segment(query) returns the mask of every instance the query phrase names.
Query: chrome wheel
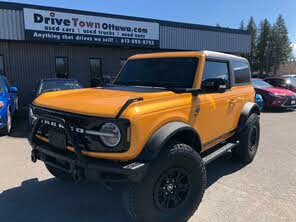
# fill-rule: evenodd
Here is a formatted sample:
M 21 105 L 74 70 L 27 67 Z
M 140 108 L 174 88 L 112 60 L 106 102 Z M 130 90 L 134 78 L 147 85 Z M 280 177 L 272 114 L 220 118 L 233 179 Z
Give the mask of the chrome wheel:
M 8 108 L 7 113 L 7 124 L 6 122 L 7 131 L 8 135 L 11 131 L 12 125 L 12 120 L 10 111 Z

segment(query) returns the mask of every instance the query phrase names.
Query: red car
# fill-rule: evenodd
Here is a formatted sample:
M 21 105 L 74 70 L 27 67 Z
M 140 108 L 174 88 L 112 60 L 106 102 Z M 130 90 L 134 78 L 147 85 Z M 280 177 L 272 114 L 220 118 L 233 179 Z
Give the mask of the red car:
M 294 92 L 287 89 L 275 87 L 264 81 L 260 79 L 252 79 L 252 84 L 256 91 L 256 93 L 261 95 L 264 101 L 264 107 L 266 108 L 270 107 L 285 108 L 296 108 L 296 95 Z
M 296 93 L 296 78 L 291 75 L 287 76 L 277 77 L 270 77 L 263 80 L 265 81 L 271 85 L 275 87 L 284 88 L 292 91 Z

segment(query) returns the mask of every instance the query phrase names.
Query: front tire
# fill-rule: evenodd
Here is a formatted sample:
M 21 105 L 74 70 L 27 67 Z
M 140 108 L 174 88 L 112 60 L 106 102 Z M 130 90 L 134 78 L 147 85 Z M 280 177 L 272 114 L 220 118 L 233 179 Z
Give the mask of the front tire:
M 191 217 L 198 207 L 202 199 L 206 186 L 206 171 L 202 160 L 198 153 L 189 146 L 188 145 L 176 142 L 169 142 L 161 152 L 158 158 L 152 164 L 147 174 L 141 183 L 133 184 L 129 184 L 123 195 L 123 202 L 126 209 L 133 221 L 150 222 L 181 222 L 186 221 Z
M 260 125 L 259 116 L 254 113 L 248 118 L 247 123 L 245 129 L 238 135 L 238 139 L 240 143 L 238 147 L 233 150 L 233 152 L 234 156 L 242 162 L 247 164 L 252 162 L 257 152 L 259 144 L 260 134 Z

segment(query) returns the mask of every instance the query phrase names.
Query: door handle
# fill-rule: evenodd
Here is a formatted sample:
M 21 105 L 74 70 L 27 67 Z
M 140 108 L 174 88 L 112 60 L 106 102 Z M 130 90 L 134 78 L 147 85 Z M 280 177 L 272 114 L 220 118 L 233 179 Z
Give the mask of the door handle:
M 238 100 L 234 99 L 230 99 L 226 101 L 232 104 L 234 104 L 238 102 Z

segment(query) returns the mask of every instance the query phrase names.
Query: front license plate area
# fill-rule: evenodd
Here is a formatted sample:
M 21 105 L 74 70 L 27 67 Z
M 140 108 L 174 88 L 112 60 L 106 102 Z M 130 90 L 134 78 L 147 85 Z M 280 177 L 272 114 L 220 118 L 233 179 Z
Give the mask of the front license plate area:
M 296 100 L 292 100 L 291 103 L 291 105 L 296 105 Z
M 48 131 L 48 134 L 49 144 L 57 148 L 62 149 L 66 149 L 67 142 L 66 138 L 66 134 L 65 136 L 64 134 L 52 131 Z

